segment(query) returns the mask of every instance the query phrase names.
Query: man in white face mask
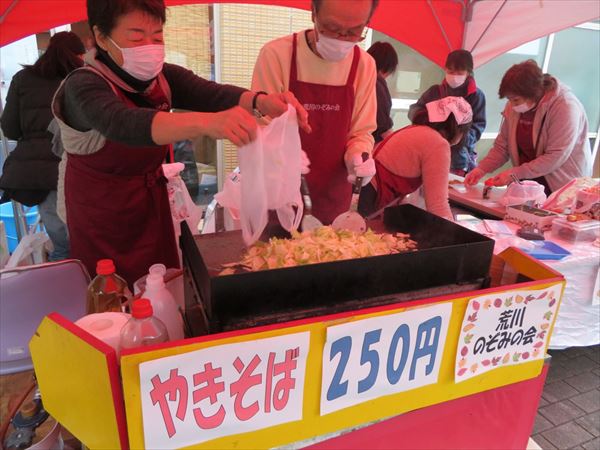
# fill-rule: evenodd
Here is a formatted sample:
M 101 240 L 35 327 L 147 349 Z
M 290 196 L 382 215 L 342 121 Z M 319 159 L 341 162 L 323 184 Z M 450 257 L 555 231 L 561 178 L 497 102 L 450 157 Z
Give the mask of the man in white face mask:
M 473 73 L 473 58 L 469 51 L 462 49 L 449 52 L 444 66 L 445 77 L 441 84 L 432 86 L 422 94 L 418 101 L 410 107 L 408 115 L 409 119 L 413 120 L 427 103 L 449 96 L 462 97 L 470 104 L 473 114 L 472 125 L 468 133 L 460 143 L 452 146 L 450 171 L 457 175 L 463 176 L 477 166 L 477 154 L 475 150 L 475 146 L 485 129 L 486 124 L 485 101 L 485 95 L 476 85 Z
M 377 105 L 375 92 L 376 70 L 374 60 L 356 44 L 363 40 L 366 27 L 379 0 L 312 0 L 313 29 L 280 38 L 266 44 L 261 51 L 255 66 L 252 85 L 253 90 L 274 93 L 290 90 L 308 111 L 312 133 L 300 132 L 302 146 L 310 162 L 310 172 L 306 175 L 313 202 L 313 212 L 323 223 L 328 224 L 340 213 L 348 209 L 353 183 L 357 177 L 363 177 L 363 185 L 367 184 L 375 173 L 375 164 L 370 155 L 373 147 L 372 133 L 376 128 L 376 115 Z M 370 157 L 363 160 L 364 152 Z

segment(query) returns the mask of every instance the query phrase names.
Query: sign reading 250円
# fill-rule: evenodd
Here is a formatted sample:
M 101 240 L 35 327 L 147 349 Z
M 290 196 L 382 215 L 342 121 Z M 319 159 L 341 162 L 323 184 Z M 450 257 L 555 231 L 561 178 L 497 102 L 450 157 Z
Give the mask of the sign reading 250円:
M 329 327 L 323 354 L 323 372 L 321 394 L 321 416 L 344 408 L 383 396 L 413 389 L 437 382 L 453 303 L 448 302 L 428 307 L 423 307 L 386 316 L 380 316 Z

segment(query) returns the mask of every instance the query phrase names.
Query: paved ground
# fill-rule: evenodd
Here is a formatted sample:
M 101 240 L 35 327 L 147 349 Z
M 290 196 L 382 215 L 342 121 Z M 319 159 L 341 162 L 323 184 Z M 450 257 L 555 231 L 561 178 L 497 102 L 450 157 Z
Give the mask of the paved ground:
M 539 407 L 532 435 L 533 440 L 544 450 L 560 449 L 595 450 L 600 450 L 600 345 L 589 347 L 578 347 L 557 351 L 548 351 L 552 356 L 551 364 Z

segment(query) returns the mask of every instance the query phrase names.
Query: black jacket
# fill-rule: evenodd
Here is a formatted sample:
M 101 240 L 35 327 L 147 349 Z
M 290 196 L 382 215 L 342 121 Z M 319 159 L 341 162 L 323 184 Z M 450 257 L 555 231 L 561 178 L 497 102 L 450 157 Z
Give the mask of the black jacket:
M 52 153 L 51 146 L 52 134 L 46 130 L 53 117 L 50 106 L 54 94 L 61 82 L 60 78 L 50 80 L 38 76 L 31 70 L 26 68 L 18 72 L 12 79 L 7 96 L 5 109 L 0 120 L 2 129 L 7 138 L 17 141 L 17 145 L 5 162 L 0 180 L 0 188 L 4 191 L 0 203 L 13 199 L 28 206 L 41 203 L 46 197 L 49 191 L 57 189 L 58 170 L 59 158 Z
M 389 91 L 386 80 L 378 74 L 376 86 L 377 108 L 377 128 L 373 135 L 376 143 L 377 143 L 383 140 L 381 135 L 392 128 L 394 124 L 391 115 L 392 101 L 390 92 Z

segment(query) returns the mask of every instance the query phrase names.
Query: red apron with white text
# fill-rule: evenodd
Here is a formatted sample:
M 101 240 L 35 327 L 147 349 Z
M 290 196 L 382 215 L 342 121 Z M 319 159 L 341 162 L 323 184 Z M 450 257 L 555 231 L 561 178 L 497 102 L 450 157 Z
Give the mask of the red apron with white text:
M 166 187 L 166 179 L 162 171 L 162 164 L 170 146 L 134 147 L 108 140 L 100 150 L 90 155 L 79 155 L 69 154 L 65 176 L 65 199 L 72 258 L 81 259 L 93 277 L 97 260 L 107 258 L 114 259 L 117 272 L 132 286 L 135 281 L 146 273 L 151 264 L 162 263 L 169 267 L 180 267 Z M 143 98 L 158 109 L 169 109 L 169 100 L 156 82 L 155 87 Z M 133 108 L 137 106 L 116 87 L 120 98 Z
M 396 175 L 387 169 L 383 164 L 378 161 L 377 156 L 385 145 L 389 143 L 390 139 L 395 135 L 408 128 L 412 128 L 413 124 L 396 131 L 388 136 L 376 147 L 373 153 L 373 157 L 376 165 L 376 173 L 374 179 L 377 191 L 376 204 L 375 209 L 380 209 L 387 205 L 395 199 L 400 197 L 404 197 L 409 194 L 417 190 L 422 184 L 422 178 L 418 177 L 412 178 Z
M 351 197 L 352 186 L 347 181 L 347 170 L 344 162 L 344 158 L 354 105 L 354 82 L 360 55 L 359 47 L 354 47 L 353 61 L 346 84 L 341 86 L 332 86 L 299 81 L 297 77 L 297 35 L 294 33 L 289 88 L 309 113 L 309 122 L 313 132 L 309 134 L 300 129 L 301 146 L 310 160 L 310 173 L 306 176 L 313 204 L 312 213 L 325 224 L 330 224 L 336 216 L 348 209 Z

